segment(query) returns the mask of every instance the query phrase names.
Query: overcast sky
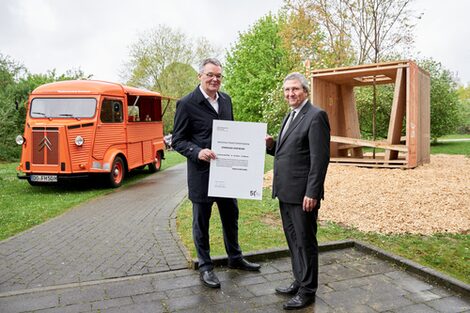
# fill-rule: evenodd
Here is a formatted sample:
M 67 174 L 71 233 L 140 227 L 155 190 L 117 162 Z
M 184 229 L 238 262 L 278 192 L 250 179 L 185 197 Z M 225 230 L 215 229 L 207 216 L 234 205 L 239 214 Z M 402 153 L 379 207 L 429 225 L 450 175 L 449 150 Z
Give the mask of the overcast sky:
M 42 73 L 55 68 L 60 75 L 68 69 L 81 69 L 87 74 L 93 74 L 94 79 L 120 81 L 119 73 L 128 55 L 128 49 L 140 33 L 158 25 L 163 24 L 182 31 L 192 37 L 204 36 L 213 44 L 223 49 L 227 49 L 237 40 L 239 32 L 244 32 L 258 19 L 269 12 L 276 12 L 282 5 L 283 0 L 224 0 L 214 1 L 202 0 L 196 1 L 184 0 L 17 0 L 0 0 L 0 53 L 7 55 L 26 66 L 32 73 Z M 470 84 L 470 29 L 468 19 L 470 8 L 470 0 L 416 0 L 413 7 L 424 14 L 416 29 L 416 52 L 419 57 L 432 57 L 457 75 L 462 83 Z

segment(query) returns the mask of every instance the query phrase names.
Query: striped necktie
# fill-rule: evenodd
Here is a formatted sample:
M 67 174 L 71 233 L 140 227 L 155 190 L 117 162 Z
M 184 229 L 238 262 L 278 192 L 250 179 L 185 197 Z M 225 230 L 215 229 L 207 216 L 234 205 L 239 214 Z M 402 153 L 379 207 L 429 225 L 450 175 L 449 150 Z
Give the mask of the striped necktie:
M 281 139 L 283 138 L 287 130 L 295 117 L 296 112 L 295 110 L 291 110 L 293 111 L 291 112 L 287 121 L 282 131 L 281 135 Z

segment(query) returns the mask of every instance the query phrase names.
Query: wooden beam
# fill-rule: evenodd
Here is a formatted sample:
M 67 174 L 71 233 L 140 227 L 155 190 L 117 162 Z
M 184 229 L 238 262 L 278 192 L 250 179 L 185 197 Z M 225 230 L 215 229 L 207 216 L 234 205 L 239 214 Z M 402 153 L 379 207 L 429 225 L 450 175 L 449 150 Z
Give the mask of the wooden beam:
M 345 136 L 355 138 L 360 138 L 361 136 L 359 125 L 358 113 L 357 112 L 353 86 L 341 85 L 341 96 L 343 103 L 344 120 L 345 128 Z M 356 146 L 352 151 L 352 157 L 362 157 L 363 153 L 362 148 Z
M 354 166 L 359 167 L 378 168 L 391 168 L 406 169 L 407 167 L 406 165 L 392 164 L 379 164 L 359 163 L 347 163 L 337 162 L 331 161 L 334 163 L 339 164 L 342 166 Z
M 384 164 L 382 163 L 399 164 L 406 164 L 407 161 L 403 159 L 397 160 L 391 160 L 387 161 L 381 158 L 380 159 L 364 158 L 337 158 L 333 157 L 335 158 L 330 158 L 330 162 L 354 163 L 379 163 Z
M 406 107 L 406 76 L 403 69 L 400 67 L 397 71 L 394 94 L 391 113 L 390 117 L 387 141 L 388 144 L 400 144 L 401 133 L 402 129 L 403 123 Z M 386 160 L 396 159 L 398 156 L 398 151 L 391 150 L 387 150 L 385 156 Z
M 407 146 L 405 145 L 391 145 L 386 143 L 361 139 L 344 137 L 338 136 L 331 136 L 331 142 L 350 144 L 361 146 L 376 148 L 388 149 L 389 150 L 394 150 L 402 152 L 407 152 L 408 150 Z
M 353 70 L 362 69 L 374 69 L 379 70 L 384 68 L 395 67 L 405 65 L 407 66 L 410 62 L 410 60 L 397 60 L 399 61 L 394 61 L 378 63 L 349 66 L 340 67 L 331 69 L 315 69 L 310 72 L 313 74 L 320 73 L 333 72 L 337 72 Z
M 335 76 L 339 75 L 343 75 L 360 74 L 355 76 L 359 78 L 361 74 L 363 76 L 367 73 L 371 73 L 369 72 L 376 73 L 382 71 L 393 69 L 401 68 L 405 68 L 409 66 L 406 64 L 399 64 L 397 65 L 378 67 L 358 68 L 356 69 L 352 68 L 338 69 L 327 71 L 313 71 L 312 73 L 312 77 L 316 78 L 320 78 L 322 77 L 335 75 Z M 368 74 L 366 75 L 370 75 L 372 74 Z

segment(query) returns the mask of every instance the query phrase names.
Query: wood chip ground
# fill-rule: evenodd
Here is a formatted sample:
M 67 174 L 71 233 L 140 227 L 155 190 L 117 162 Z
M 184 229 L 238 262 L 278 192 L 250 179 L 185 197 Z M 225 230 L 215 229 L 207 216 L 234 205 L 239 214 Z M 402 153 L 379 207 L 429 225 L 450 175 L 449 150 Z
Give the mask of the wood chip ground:
M 429 235 L 435 233 L 457 233 L 466 234 L 470 233 L 470 158 L 458 155 L 431 155 L 431 163 L 411 169 L 406 170 L 398 169 L 368 168 L 330 164 L 325 184 L 325 196 L 319 216 L 319 221 L 331 221 L 356 228 L 361 231 L 368 232 L 378 232 L 388 234 L 401 234 L 405 233 Z M 265 174 L 265 186 L 271 186 L 272 171 Z

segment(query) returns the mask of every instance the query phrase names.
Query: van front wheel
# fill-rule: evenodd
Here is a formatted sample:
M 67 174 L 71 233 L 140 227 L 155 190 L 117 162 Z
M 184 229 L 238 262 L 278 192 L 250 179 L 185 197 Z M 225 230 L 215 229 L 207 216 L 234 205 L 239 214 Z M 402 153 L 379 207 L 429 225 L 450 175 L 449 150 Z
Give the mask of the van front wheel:
M 125 174 L 125 166 L 123 161 L 121 157 L 117 156 L 114 160 L 111 169 L 110 173 L 108 175 L 108 183 L 110 187 L 115 188 L 120 187 L 122 184 Z
M 161 168 L 162 162 L 161 153 L 158 151 L 157 150 L 155 158 L 153 162 L 148 164 L 149 171 L 152 173 L 154 173 L 160 170 Z

